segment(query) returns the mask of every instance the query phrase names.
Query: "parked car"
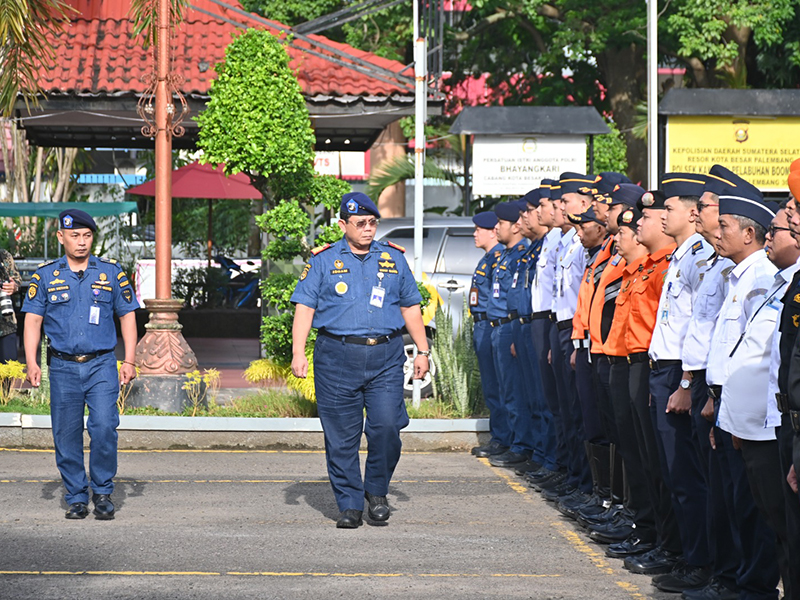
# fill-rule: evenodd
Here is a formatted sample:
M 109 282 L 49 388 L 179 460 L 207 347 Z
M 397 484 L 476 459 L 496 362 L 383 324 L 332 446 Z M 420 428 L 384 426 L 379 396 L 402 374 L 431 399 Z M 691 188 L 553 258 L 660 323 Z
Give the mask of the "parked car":
M 423 281 L 429 285 L 429 289 L 437 294 L 436 301 L 452 315 L 454 329 L 460 325 L 465 292 L 470 288 L 472 273 L 485 252 L 474 246 L 474 225 L 470 217 L 455 217 L 425 216 L 423 223 L 423 240 L 422 259 Z M 391 241 L 405 248 L 405 257 L 412 271 L 414 267 L 414 218 L 392 218 L 380 220 L 375 239 Z M 405 369 L 404 393 L 410 398 L 413 388 L 413 343 L 409 335 L 404 333 L 404 339 L 407 358 Z M 431 373 L 422 381 L 422 397 L 430 396 L 433 391 L 432 381 L 435 376 L 435 365 L 432 364 Z M 435 330 L 435 323 L 427 314 L 426 325 L 430 342 Z

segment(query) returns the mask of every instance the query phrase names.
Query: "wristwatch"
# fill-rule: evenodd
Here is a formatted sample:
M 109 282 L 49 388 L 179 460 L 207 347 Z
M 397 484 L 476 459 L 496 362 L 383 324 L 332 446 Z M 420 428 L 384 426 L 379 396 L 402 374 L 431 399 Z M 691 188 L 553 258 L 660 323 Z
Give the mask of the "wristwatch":
M 430 350 L 420 351 L 418 349 L 417 354 L 422 356 L 429 357 L 431 353 L 431 351 Z
M 680 387 L 685 390 L 688 390 L 691 386 L 691 380 L 687 379 L 682 379 L 680 382 Z

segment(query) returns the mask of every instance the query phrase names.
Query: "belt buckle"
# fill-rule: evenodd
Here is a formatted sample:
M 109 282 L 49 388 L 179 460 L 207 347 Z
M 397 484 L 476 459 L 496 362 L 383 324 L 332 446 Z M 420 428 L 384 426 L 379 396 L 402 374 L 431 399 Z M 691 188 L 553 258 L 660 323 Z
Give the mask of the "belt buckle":
M 800 411 L 790 410 L 789 412 L 790 416 L 790 420 L 792 425 L 793 430 L 797 433 L 800 433 Z
M 630 356 L 629 354 L 626 358 L 629 365 L 633 364 L 632 363 L 632 361 Z
M 76 355 L 75 358 L 75 362 L 80 363 L 84 363 L 88 361 L 88 355 L 84 354 L 80 354 L 82 355 Z
M 377 345 L 378 344 L 378 340 L 375 338 L 367 338 L 366 343 L 366 345 L 371 346 Z
M 656 370 L 657 366 L 657 361 L 653 359 L 649 359 L 649 362 L 650 370 Z

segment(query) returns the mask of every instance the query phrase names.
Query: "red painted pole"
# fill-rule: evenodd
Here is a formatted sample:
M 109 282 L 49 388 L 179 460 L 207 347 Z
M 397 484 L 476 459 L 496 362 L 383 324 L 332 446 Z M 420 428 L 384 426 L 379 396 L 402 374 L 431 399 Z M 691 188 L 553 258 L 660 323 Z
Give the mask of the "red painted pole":
M 171 122 L 174 108 L 168 86 L 170 41 L 170 0 L 158 0 L 157 15 L 158 23 L 156 45 L 156 55 L 157 83 L 155 95 L 155 120 L 157 129 L 155 143 L 156 196 L 155 202 L 156 299 L 171 299 L 171 238 L 172 216 L 171 180 L 172 162 L 171 158 L 172 150 Z

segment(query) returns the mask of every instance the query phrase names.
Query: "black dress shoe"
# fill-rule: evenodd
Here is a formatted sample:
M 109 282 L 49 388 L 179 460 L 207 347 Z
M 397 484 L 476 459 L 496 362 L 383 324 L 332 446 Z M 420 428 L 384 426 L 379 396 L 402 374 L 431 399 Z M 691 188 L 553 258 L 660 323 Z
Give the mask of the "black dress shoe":
M 739 596 L 739 592 L 733 590 L 727 587 L 719 579 L 713 578 L 705 587 L 697 589 L 691 589 L 683 591 L 681 597 L 684 600 L 738 600 Z
M 629 518 L 622 513 L 618 513 L 616 517 L 610 522 L 589 527 L 589 536 L 592 540 L 600 543 L 611 544 L 621 542 L 628 538 L 634 531 L 633 524 Z
M 569 495 L 559 498 L 557 502 L 557 510 L 566 517 L 573 519 L 577 519 L 577 508 L 589 501 L 589 496 L 577 489 Z
M 487 446 L 477 447 L 472 449 L 472 454 L 478 457 L 488 457 L 500 454 L 507 452 L 509 448 L 499 444 L 500 443 L 492 442 Z
M 87 517 L 89 513 L 88 508 L 86 503 L 77 502 L 69 505 L 69 507 L 65 514 L 65 519 L 83 519 Z
M 389 518 L 391 513 L 386 496 L 375 496 L 365 491 L 365 497 L 368 503 L 368 515 L 371 520 L 380 522 L 387 521 Z
M 668 551 L 660 547 L 658 547 L 644 554 L 627 557 L 624 561 L 624 567 L 634 573 L 653 575 L 670 573 L 674 568 L 680 557 L 679 555 Z
M 514 468 L 519 465 L 528 461 L 529 457 L 527 455 L 514 452 L 509 450 L 504 453 L 498 455 L 490 456 L 489 461 L 490 465 L 497 467 L 508 468 Z
M 655 544 L 651 542 L 646 542 L 641 540 L 634 534 L 622 542 L 610 545 L 606 550 L 606 556 L 613 558 L 625 558 L 629 556 L 641 555 L 655 548 Z
M 611 504 L 603 512 L 596 514 L 587 514 L 580 510 L 578 512 L 578 516 L 577 521 L 579 525 L 585 528 L 604 523 L 609 523 L 615 518 L 617 514 L 623 510 L 623 506 L 618 504 Z
M 567 477 L 566 473 L 558 472 L 552 476 L 538 482 L 532 482 L 529 486 L 536 490 L 542 492 L 548 489 L 554 488 L 562 484 L 566 481 Z
M 93 513 L 98 520 L 112 520 L 115 516 L 115 508 L 108 494 L 94 494 L 92 498 L 94 505 Z
M 348 509 L 341 512 L 338 520 L 336 524 L 336 528 L 353 529 L 357 528 L 363 524 L 362 515 L 362 511 L 354 509 Z
M 555 502 L 571 494 L 575 491 L 575 488 L 565 481 L 558 486 L 551 488 L 542 490 L 541 495 L 546 501 Z
M 709 583 L 711 576 L 711 570 L 707 567 L 696 567 L 685 565 L 680 569 L 673 569 L 673 571 L 665 576 L 659 578 L 658 582 L 653 583 L 659 590 L 670 593 L 679 593 L 691 589 L 697 589 L 705 587 Z
M 541 465 L 532 459 L 528 459 L 526 462 L 516 466 L 514 470 L 516 475 L 520 476 L 524 476 L 527 472 L 534 472 L 541 468 Z

